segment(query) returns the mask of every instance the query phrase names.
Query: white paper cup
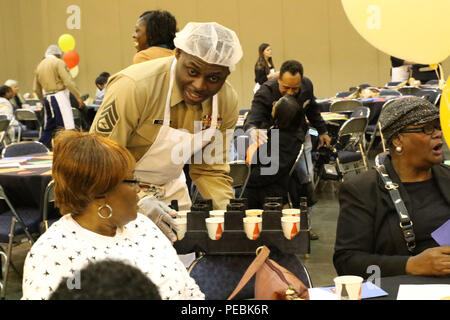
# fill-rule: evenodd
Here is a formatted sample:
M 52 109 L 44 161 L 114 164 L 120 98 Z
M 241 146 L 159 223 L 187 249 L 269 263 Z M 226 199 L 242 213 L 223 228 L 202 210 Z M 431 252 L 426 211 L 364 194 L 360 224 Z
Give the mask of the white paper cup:
M 262 217 L 263 211 L 262 209 L 249 209 L 245 211 L 247 217 Z
M 282 215 L 285 216 L 298 216 L 299 218 L 300 214 L 300 209 L 292 208 L 290 209 L 282 209 Z
M 177 219 L 173 219 L 174 223 L 177 225 L 177 229 L 176 231 L 178 240 L 182 240 L 184 238 L 187 228 L 187 219 L 185 218 L 175 218 Z
M 300 230 L 300 217 L 296 216 L 283 216 L 281 219 L 282 228 L 284 236 L 289 240 L 290 240 L 296 236 L 296 235 Z
M 262 230 L 262 219 L 261 217 L 253 216 L 248 216 L 243 218 L 244 228 L 244 230 L 248 239 L 253 240 L 254 240 L 258 239 Z
M 211 240 L 219 240 L 222 236 L 224 228 L 224 218 L 222 217 L 211 217 L 205 219 L 206 224 L 208 232 L 208 235 Z
M 346 275 L 348 276 L 341 276 L 334 278 L 336 289 L 336 293 L 338 300 L 361 300 L 361 291 L 363 279 L 362 277 L 356 276 Z
M 181 210 L 183 211 L 177 211 L 176 214 L 176 218 L 187 218 L 187 213 L 190 211 L 186 210 Z
M 223 218 L 225 214 L 225 210 L 211 210 L 210 212 L 209 210 L 210 217 L 221 217 Z

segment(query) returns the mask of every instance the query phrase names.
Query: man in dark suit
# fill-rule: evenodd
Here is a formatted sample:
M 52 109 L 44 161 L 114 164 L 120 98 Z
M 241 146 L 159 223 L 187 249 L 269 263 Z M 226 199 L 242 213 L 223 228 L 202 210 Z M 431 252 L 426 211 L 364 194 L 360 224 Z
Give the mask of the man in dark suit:
M 283 96 L 288 94 L 295 97 L 300 107 L 302 116 L 299 117 L 298 130 L 304 131 L 305 139 L 305 151 L 300 162 L 299 170 L 296 170 L 300 177 L 300 183 L 304 185 L 308 184 L 312 185 L 313 175 L 313 169 L 311 155 L 312 144 L 309 130 L 308 118 L 310 124 L 316 129 L 319 135 L 319 147 L 325 144 L 330 147 L 331 138 L 328 136 L 326 125 L 320 113 L 320 108 L 315 99 L 312 81 L 303 75 L 303 67 L 301 63 L 295 60 L 287 60 L 281 67 L 279 77 L 266 81 L 256 93 L 252 102 L 251 110 L 248 115 L 244 124 L 244 130 L 249 133 L 253 141 L 259 141 L 261 144 L 267 142 L 267 134 L 265 129 L 269 128 L 273 125 L 271 115 L 273 103 L 277 101 Z M 316 234 L 311 233 L 311 239 L 318 239 Z

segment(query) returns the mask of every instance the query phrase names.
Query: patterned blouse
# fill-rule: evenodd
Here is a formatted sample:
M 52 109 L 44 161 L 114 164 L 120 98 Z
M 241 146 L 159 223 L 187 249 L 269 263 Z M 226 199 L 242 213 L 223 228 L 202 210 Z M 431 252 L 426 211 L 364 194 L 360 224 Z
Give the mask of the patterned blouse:
M 120 260 L 138 268 L 157 286 L 162 299 L 204 299 L 205 297 L 194 280 L 189 275 L 185 267 L 178 257 L 175 250 L 167 238 L 151 220 L 142 214 L 138 214 L 137 218 L 123 227 L 118 229 L 114 237 L 104 236 L 90 231 L 80 226 L 68 213 L 49 228 L 36 242 L 27 255 L 24 266 L 23 285 L 23 299 L 48 299 L 64 277 L 73 278 L 76 272 L 91 262 L 95 262 L 105 259 Z M 81 278 L 80 287 L 84 286 Z

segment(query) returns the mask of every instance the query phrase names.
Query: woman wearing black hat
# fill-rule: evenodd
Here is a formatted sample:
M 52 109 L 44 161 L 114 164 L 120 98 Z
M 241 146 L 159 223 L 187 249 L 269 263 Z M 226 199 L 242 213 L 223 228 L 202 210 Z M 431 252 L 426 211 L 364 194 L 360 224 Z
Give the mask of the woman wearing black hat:
M 342 185 L 339 197 L 340 208 L 333 261 L 338 274 L 352 274 L 368 278 L 367 268 L 372 265 L 379 266 L 382 277 L 406 274 L 427 275 L 450 275 L 450 246 L 440 246 L 430 234 L 450 219 L 450 167 L 442 163 L 442 133 L 439 121 L 439 110 L 425 99 L 415 98 L 399 98 L 385 107 L 380 116 L 382 131 L 390 151 L 383 163 L 386 175 L 382 176 L 378 170 L 371 170 L 347 180 Z M 391 179 L 390 185 L 385 179 Z

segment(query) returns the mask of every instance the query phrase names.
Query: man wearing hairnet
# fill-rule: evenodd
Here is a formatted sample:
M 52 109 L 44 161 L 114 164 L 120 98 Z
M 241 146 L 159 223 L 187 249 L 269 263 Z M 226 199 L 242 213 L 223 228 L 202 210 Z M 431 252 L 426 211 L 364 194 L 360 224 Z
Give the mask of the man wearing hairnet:
M 50 45 L 45 53 L 45 58 L 41 61 L 37 67 L 35 74 L 33 90 L 42 102 L 44 106 L 45 118 L 44 129 L 41 137 L 39 141 L 51 148 L 51 141 L 53 133 L 58 127 L 62 127 L 66 129 L 75 129 L 72 108 L 70 102 L 70 92 L 76 97 L 80 106 L 84 105 L 80 97 L 80 93 L 65 63 L 62 59 L 62 50 L 56 45 Z
M 140 201 L 140 207 L 162 230 L 172 241 L 176 239 L 170 229 L 171 221 L 167 213 L 171 213 L 167 206 L 171 200 L 178 200 L 180 210 L 190 209 L 191 203 L 183 171 L 184 164 L 189 162 L 191 178 L 204 198 L 213 200 L 214 209 L 224 209 L 233 195 L 231 179 L 228 175 L 229 167 L 226 162 L 229 149 L 227 134 L 232 135 L 238 116 L 238 102 L 236 92 L 226 80 L 243 55 L 239 40 L 233 31 L 216 23 L 188 23 L 183 30 L 176 34 L 174 41 L 176 47 L 175 56 L 157 59 L 130 66 L 110 78 L 107 85 L 104 99 L 91 127 L 92 132 L 108 137 L 127 147 L 137 160 L 135 172 L 137 179 L 148 186 L 147 190 L 159 201 L 150 200 L 146 197 Z

